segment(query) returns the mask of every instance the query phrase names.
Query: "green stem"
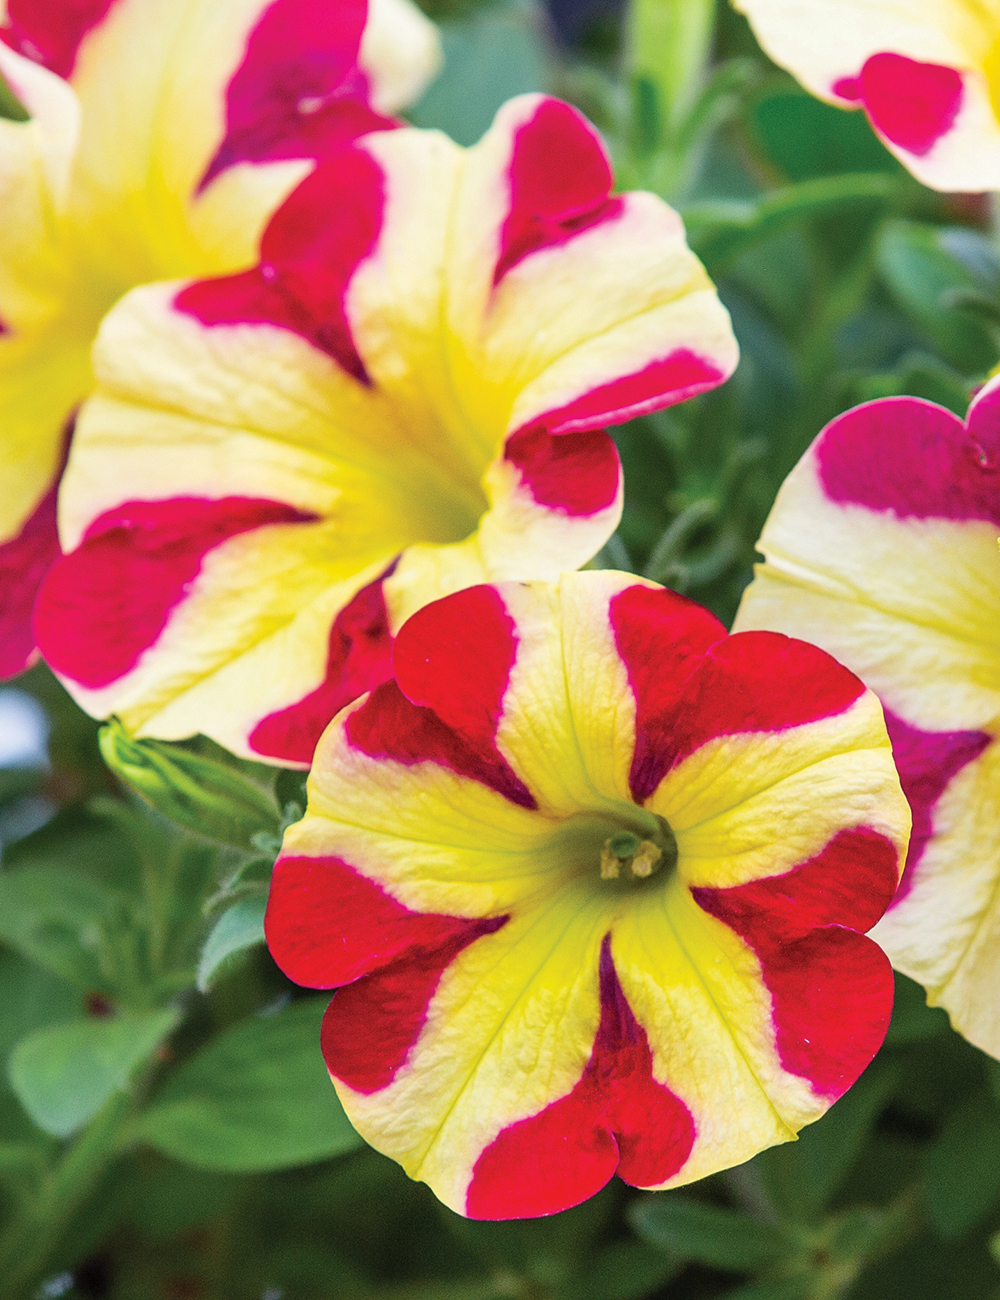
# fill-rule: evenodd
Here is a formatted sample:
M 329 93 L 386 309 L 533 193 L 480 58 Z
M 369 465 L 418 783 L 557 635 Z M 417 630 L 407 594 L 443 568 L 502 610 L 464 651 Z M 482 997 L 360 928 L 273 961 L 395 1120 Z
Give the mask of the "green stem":
M 75 1215 L 86 1203 L 120 1152 L 120 1139 L 124 1125 L 133 1108 L 133 1096 L 117 1092 L 105 1107 L 78 1136 L 43 1182 L 39 1190 L 0 1236 L 0 1300 L 24 1300 L 32 1295 L 38 1283 L 44 1278 L 49 1259 Z
M 633 79 L 655 86 L 667 136 L 671 136 L 697 99 L 707 73 L 715 18 L 715 0 L 632 0 L 628 14 L 628 60 Z

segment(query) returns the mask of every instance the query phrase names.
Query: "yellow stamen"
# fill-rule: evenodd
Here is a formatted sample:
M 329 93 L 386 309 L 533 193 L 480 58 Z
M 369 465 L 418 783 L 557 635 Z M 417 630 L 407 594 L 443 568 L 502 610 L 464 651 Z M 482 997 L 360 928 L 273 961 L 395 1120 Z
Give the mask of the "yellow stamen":
M 631 861 L 631 870 L 634 877 L 645 878 L 651 875 L 656 865 L 662 857 L 662 850 L 651 841 L 643 840 Z
M 609 880 L 619 878 L 620 872 L 620 861 L 618 857 L 610 847 L 611 842 L 609 837 L 602 847 L 600 861 L 600 871 L 601 879 Z

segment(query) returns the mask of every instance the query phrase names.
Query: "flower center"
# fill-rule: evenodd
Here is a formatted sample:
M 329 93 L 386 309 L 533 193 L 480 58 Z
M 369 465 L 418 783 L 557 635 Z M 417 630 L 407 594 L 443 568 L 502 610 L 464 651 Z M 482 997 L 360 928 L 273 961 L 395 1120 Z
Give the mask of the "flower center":
M 562 821 L 548 840 L 543 851 L 545 860 L 552 868 L 566 873 L 565 877 L 613 894 L 645 888 L 648 882 L 658 887 L 671 876 L 678 863 L 678 844 L 672 829 L 664 819 L 648 810 L 622 802 L 618 807 L 608 806 L 601 810 L 581 810 Z
M 601 848 L 599 858 L 601 880 L 636 879 L 643 880 L 662 870 L 670 871 L 676 866 L 678 851 L 676 837 L 667 822 L 662 817 L 655 817 L 656 829 L 640 834 L 630 830 L 622 830 L 606 838 Z

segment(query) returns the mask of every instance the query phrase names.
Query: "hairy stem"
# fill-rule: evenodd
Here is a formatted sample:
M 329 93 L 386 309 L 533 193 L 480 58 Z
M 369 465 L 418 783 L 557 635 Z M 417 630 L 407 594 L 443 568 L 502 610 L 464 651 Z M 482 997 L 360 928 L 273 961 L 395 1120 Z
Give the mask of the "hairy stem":
M 77 1137 L 43 1181 L 36 1195 L 29 1200 L 0 1236 L 0 1300 L 21 1300 L 32 1295 L 39 1281 L 44 1278 L 50 1257 L 75 1215 L 86 1203 L 120 1152 L 123 1127 L 133 1108 L 133 1096 L 117 1092 L 104 1108 Z

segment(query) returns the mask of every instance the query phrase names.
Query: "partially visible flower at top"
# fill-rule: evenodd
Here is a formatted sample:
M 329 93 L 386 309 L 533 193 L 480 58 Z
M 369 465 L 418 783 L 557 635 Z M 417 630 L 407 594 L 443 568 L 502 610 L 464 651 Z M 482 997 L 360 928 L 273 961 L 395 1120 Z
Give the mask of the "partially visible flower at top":
M 1000 379 L 993 379 L 972 402 L 966 424 L 946 409 L 913 397 L 893 397 L 866 404 L 838 417 L 821 433 L 782 487 L 758 547 L 767 558 L 743 597 L 737 628 L 771 628 L 812 639 L 858 673 L 881 698 L 901 780 L 913 811 L 913 832 L 905 875 L 889 911 L 874 933 L 897 968 L 925 985 L 931 1003 L 948 1009 L 955 1027 L 978 1046 L 1000 1058 L 1000 619 Z
M 364 131 L 397 125 L 385 115 L 409 100 L 435 71 L 439 57 L 437 31 L 407 0 L 374 0 L 368 19 L 366 0 L 49 0 L 0 0 L 0 71 L 30 114 L 26 122 L 0 122 L 0 678 L 21 671 L 34 656 L 30 619 L 37 585 L 57 552 L 55 493 L 75 410 L 92 386 L 89 353 L 100 319 L 120 296 L 135 285 L 169 276 L 221 274 L 255 264 L 262 227 L 285 196 L 321 158 Z
M 598 135 L 578 112 L 557 100 L 530 95 L 507 103 L 481 142 L 466 151 L 435 130 L 372 133 L 318 169 L 292 194 L 265 231 L 260 267 L 230 278 L 141 288 L 125 298 L 104 323 L 94 356 L 99 388 L 82 413 L 59 503 L 64 555 L 40 592 L 35 625 L 43 654 L 82 706 L 95 715 L 117 714 L 131 732 L 173 740 L 201 730 L 239 754 L 307 766 L 323 727 L 342 706 L 388 676 L 392 636 L 409 614 L 442 594 L 489 579 L 551 578 L 590 559 L 615 529 L 621 510 L 621 464 L 604 426 L 682 400 L 724 381 L 738 359 L 729 320 L 674 211 L 650 193 L 611 194 L 612 173 Z
M 882 1042 L 892 1006 L 892 973 L 884 953 L 862 933 L 878 921 L 897 884 L 910 823 L 877 699 L 852 674 L 814 646 L 766 632 L 729 636 L 708 610 L 630 574 L 586 572 L 547 583 L 479 585 L 425 607 L 402 628 L 393 653 L 394 678 L 336 717 L 316 749 L 305 819 L 288 830 L 275 868 L 265 926 L 271 953 L 289 977 L 312 988 L 337 988 L 323 1025 L 322 1050 L 345 1109 L 360 1133 L 461 1214 L 494 1219 L 554 1213 L 593 1195 L 615 1173 L 641 1187 L 676 1186 L 740 1162 L 816 1120 L 856 1079 Z
M 764 50 L 814 94 L 841 107 L 863 107 L 881 139 L 922 183 L 942 191 L 980 191 L 1000 189 L 1000 7 L 989 0 L 804 0 L 733 0 L 735 7 L 747 15 Z

